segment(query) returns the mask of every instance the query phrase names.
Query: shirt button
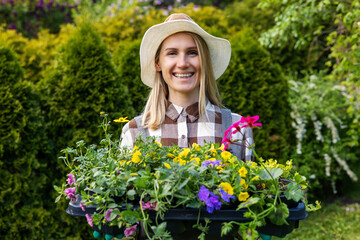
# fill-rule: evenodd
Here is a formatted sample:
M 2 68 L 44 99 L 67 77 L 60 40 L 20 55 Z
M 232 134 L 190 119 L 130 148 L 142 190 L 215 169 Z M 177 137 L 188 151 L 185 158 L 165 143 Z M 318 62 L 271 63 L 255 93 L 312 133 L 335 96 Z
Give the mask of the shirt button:
M 182 135 L 181 138 L 184 139 L 185 139 L 185 135 Z

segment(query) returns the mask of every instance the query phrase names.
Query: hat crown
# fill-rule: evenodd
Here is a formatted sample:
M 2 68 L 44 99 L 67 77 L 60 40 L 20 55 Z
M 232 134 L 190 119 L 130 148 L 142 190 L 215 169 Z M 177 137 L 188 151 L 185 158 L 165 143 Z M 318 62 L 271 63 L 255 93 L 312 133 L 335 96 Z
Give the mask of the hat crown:
M 187 20 L 193 22 L 194 22 L 189 16 L 183 13 L 173 13 L 175 14 L 171 14 L 169 17 L 168 16 L 164 22 L 167 22 L 177 20 Z

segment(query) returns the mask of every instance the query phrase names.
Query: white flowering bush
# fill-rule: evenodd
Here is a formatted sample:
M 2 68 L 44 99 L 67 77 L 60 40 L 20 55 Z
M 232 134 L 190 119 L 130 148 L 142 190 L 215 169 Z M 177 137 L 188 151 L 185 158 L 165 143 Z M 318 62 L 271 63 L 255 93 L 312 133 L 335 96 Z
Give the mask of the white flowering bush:
M 346 98 L 348 97 L 345 87 L 329 81 L 325 79 L 322 73 L 317 74 L 309 75 L 302 79 L 294 81 L 290 81 L 291 88 L 290 95 L 290 99 L 292 110 L 291 116 L 293 121 L 292 124 L 296 132 L 296 150 L 292 156 L 299 169 L 309 180 L 313 188 L 311 192 L 317 192 L 318 196 L 322 193 L 323 196 L 329 195 L 326 191 L 331 191 L 335 194 L 339 191 L 335 184 L 348 178 L 355 182 L 359 180 L 355 172 L 355 168 L 358 158 L 356 153 L 358 148 L 355 143 L 353 137 L 349 136 L 350 132 L 351 117 L 347 113 L 348 104 Z

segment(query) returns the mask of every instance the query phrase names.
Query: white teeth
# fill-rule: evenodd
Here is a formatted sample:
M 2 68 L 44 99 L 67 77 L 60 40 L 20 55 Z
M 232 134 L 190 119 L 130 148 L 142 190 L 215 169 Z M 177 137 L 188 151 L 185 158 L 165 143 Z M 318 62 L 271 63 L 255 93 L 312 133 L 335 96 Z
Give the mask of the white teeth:
M 188 74 L 174 74 L 176 77 L 181 78 L 188 78 L 192 76 L 194 74 L 190 73 L 186 73 Z

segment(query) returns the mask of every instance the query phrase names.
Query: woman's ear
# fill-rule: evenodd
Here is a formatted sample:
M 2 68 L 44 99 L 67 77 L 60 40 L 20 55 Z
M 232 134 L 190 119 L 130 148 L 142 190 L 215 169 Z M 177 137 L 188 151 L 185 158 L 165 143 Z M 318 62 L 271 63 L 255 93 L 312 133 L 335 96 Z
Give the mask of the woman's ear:
M 157 72 L 161 72 L 161 68 L 158 63 L 155 63 L 155 68 Z

